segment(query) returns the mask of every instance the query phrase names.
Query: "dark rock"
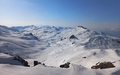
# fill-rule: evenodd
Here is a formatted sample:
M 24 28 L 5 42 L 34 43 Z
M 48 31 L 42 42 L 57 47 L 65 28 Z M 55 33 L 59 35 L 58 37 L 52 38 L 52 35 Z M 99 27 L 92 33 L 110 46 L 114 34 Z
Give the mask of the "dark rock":
M 85 58 L 87 57 L 82 57 Z
M 112 68 L 116 67 L 110 62 L 100 62 L 102 63 L 98 62 L 97 64 L 91 67 L 91 69 L 99 69 L 100 68 L 101 69 Z
M 46 63 L 41 64 L 45 67 L 48 67 L 44 64 Z
M 34 66 L 38 65 L 38 61 L 34 61 Z
M 77 39 L 78 41 L 78 39 L 75 35 L 71 35 L 69 39 Z
M 41 62 L 35 61 L 34 62 L 34 66 L 35 66 L 39 64 L 41 64 Z
M 73 45 L 75 42 L 72 42 Z
M 62 68 L 69 68 L 70 66 L 69 67 L 70 63 L 68 62 L 59 66 Z
M 26 61 L 18 55 L 14 57 L 13 60 L 17 60 L 18 61 L 25 66 L 30 67 L 28 64 L 28 62 Z
M 45 65 L 45 63 L 42 64 Z

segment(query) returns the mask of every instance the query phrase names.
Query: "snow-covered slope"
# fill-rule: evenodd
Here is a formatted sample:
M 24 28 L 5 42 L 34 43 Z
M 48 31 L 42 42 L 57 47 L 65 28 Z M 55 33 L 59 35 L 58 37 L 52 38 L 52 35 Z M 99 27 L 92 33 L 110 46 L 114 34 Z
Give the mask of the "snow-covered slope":
M 4 60 L 6 64 L 3 62 L 0 63 L 0 68 L 3 70 L 0 70 L 0 75 L 2 75 L 9 74 L 11 71 L 11 75 L 17 75 L 21 74 L 26 75 L 80 75 L 78 74 L 84 75 L 88 74 L 95 75 L 119 75 L 120 71 L 119 72 L 120 66 L 119 68 L 120 62 L 120 38 L 112 36 L 105 35 L 88 29 L 82 26 L 72 27 L 63 27 L 45 26 L 37 27 L 33 25 L 29 26 L 21 27 L 14 27 L 10 28 L 2 26 L 0 26 L 0 61 Z M 98 62 L 103 62 L 105 61 L 109 61 L 114 62 L 115 68 L 103 70 L 94 70 L 90 67 L 94 65 Z M 17 66 L 18 62 L 17 64 L 9 65 L 9 61 L 12 61 L 10 63 L 14 62 L 16 62 L 11 59 L 16 55 L 18 55 L 27 60 L 31 67 Z M 63 69 L 59 68 L 60 65 L 66 63 L 66 62 L 70 62 L 71 63 L 70 68 L 67 69 Z M 47 68 L 42 65 L 40 65 L 33 67 L 33 61 L 36 60 L 46 64 Z
M 38 38 L 31 33 L 22 33 L 18 31 L 13 31 L 15 30 L 7 27 L 2 26 L 0 27 L 2 34 L 1 36 L 0 34 L 0 52 L 9 54 L 14 56 L 17 55 L 22 55 L 24 57 L 28 57 L 30 54 L 38 52 L 39 50 L 39 45 L 40 43 L 41 45 L 40 49 L 41 48 L 45 48 L 43 47 L 48 45 L 46 45 L 47 44 L 40 42 L 39 38 Z M 43 44 L 45 44 L 45 45 L 42 45 Z
M 120 73 L 119 66 L 120 62 L 116 62 L 118 63 L 114 66 L 118 66 L 116 68 L 106 69 L 105 69 L 100 70 L 102 69 L 95 70 L 97 69 L 92 69 L 86 68 L 82 66 L 74 64 L 72 64 L 71 63 L 70 68 L 63 68 L 48 66 L 46 67 L 42 65 L 38 65 L 34 67 L 33 66 L 29 67 L 19 66 L 21 65 L 17 66 L 18 64 L 15 65 L 14 63 L 20 63 L 12 60 L 12 64 L 4 64 L 0 62 L 0 75 L 22 75 L 20 74 L 25 75 L 89 75 L 87 74 L 94 75 L 119 75 Z M 0 58 L 0 60 L 3 60 L 4 62 L 4 63 L 8 62 L 7 63 L 11 61 L 8 60 L 11 60 L 10 56 L 4 54 L 0 54 L 0 57 L 4 57 L 4 60 Z
M 92 48 L 105 49 L 110 48 L 108 49 L 113 48 L 119 48 L 120 46 L 120 38 L 117 38 L 110 36 L 97 35 L 97 36 L 90 38 L 88 42 L 86 43 L 85 47 L 88 48 Z

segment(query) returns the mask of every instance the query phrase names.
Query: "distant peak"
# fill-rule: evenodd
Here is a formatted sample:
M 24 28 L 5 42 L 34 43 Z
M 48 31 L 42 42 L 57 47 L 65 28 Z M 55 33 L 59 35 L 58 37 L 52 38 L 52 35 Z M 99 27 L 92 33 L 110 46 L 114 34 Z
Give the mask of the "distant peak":
M 34 25 L 30 25 L 30 26 L 27 27 L 33 29 L 34 29 L 38 28 Z
M 34 25 L 29 25 L 32 26 L 36 26 Z

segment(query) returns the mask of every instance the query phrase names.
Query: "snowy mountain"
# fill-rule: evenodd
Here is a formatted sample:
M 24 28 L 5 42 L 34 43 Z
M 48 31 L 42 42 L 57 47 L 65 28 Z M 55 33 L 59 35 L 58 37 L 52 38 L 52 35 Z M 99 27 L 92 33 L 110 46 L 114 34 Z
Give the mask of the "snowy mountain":
M 10 28 L 16 30 L 20 31 L 24 31 L 24 29 L 36 29 L 36 26 L 32 25 L 28 26 L 14 26 Z
M 57 42 L 59 38 L 60 39 L 64 40 L 64 38 L 65 38 L 70 40 L 70 36 L 74 35 L 75 36 L 79 39 L 77 40 L 73 40 L 72 38 L 71 42 L 74 43 L 72 42 L 83 45 L 87 48 L 92 48 L 90 49 L 96 48 L 94 49 L 98 48 L 96 49 L 103 48 L 101 49 L 114 48 L 119 48 L 120 46 L 120 40 L 119 38 L 115 38 L 111 36 L 106 36 L 108 35 L 103 34 L 93 31 L 90 30 L 82 26 L 75 27 L 71 28 L 73 27 L 69 28 L 71 27 L 62 28 L 58 27 L 45 26 L 37 28 L 38 27 L 31 25 L 33 26 L 30 26 L 26 28 L 24 28 L 23 33 L 29 33 L 27 34 L 31 33 L 37 37 L 41 39 L 48 40 L 48 41 L 51 40 L 49 41 L 55 40 L 52 42 Z
M 0 33 L 1 37 L 3 35 L 8 35 L 13 31 L 14 32 L 14 30 L 13 30 L 12 29 L 5 26 L 0 25 Z
M 85 46 L 87 48 L 96 48 L 101 49 L 114 48 L 119 48 L 120 46 L 120 38 L 111 37 L 109 36 L 98 35 L 89 39 L 89 43 L 88 41 Z
M 119 75 L 120 73 L 119 69 L 120 69 L 119 65 L 120 63 L 120 38 L 118 37 L 102 34 L 98 32 L 90 30 L 82 26 L 72 27 L 63 27 L 47 26 L 43 26 L 39 27 L 32 25 L 28 26 L 20 27 L 22 26 L 17 27 L 13 27 L 9 28 L 4 26 L 0 26 L 0 68 L 3 70 L 0 70 L 0 75 L 10 74 L 8 73 L 12 72 L 11 75 L 17 75 L 21 74 L 26 75 L 80 75 L 78 74 L 84 75 L 88 74 L 95 75 Z M 95 70 L 90 68 L 98 62 L 105 62 L 103 61 L 109 62 L 107 61 L 114 62 L 115 68 L 113 68 L 102 70 Z M 20 63 L 15 61 L 16 60 L 12 60 L 14 56 L 18 55 L 29 62 L 30 67 L 19 66 L 21 65 Z M 70 68 L 66 69 L 59 68 L 60 65 L 66 63 L 66 62 L 70 62 Z M 42 62 L 40 63 L 45 63 L 45 67 L 44 65 L 38 65 L 34 67 L 33 66 L 33 61 L 35 60 Z M 6 71 L 10 69 L 10 72 Z

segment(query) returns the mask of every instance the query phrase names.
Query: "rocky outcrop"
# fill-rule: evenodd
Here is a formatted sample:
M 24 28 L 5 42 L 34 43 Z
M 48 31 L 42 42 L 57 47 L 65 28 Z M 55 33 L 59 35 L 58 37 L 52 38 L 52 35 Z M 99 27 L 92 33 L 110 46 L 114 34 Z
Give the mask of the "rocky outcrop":
M 62 68 L 69 68 L 70 66 L 69 67 L 70 63 L 68 62 L 59 66 Z
M 110 68 L 114 68 L 115 66 L 110 62 L 100 62 L 102 63 L 99 62 L 97 63 L 95 64 L 97 65 L 92 66 L 91 69 L 103 69 Z
M 17 60 L 18 61 L 25 66 L 30 67 L 28 64 L 28 62 L 26 61 L 18 55 L 14 57 L 13 60 Z
M 39 64 L 41 64 L 41 62 L 35 61 L 34 62 L 34 66 L 35 66 Z
M 78 38 L 74 35 L 72 35 L 68 38 L 71 39 L 77 39 L 78 41 Z

